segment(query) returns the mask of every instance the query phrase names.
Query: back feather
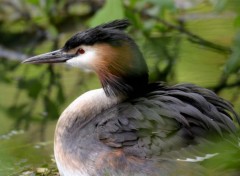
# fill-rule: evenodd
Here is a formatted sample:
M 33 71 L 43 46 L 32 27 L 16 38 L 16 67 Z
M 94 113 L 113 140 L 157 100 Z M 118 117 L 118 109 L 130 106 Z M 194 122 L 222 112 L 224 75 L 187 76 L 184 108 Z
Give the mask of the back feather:
M 189 84 L 181 84 L 169 87 L 160 83 L 149 86 L 149 92 L 143 97 L 139 98 L 135 98 L 127 102 L 124 102 L 106 111 L 97 117 L 96 125 L 98 129 L 97 134 L 100 140 L 107 145 L 118 148 L 122 147 L 126 153 L 140 157 L 146 158 L 166 156 L 167 153 L 174 151 L 179 151 L 178 154 L 181 155 L 180 149 L 193 145 L 198 145 L 212 135 L 214 136 L 223 137 L 226 133 L 231 134 L 236 132 L 236 127 L 232 119 L 239 119 L 232 107 L 228 102 L 220 98 L 214 93 L 212 91 Z

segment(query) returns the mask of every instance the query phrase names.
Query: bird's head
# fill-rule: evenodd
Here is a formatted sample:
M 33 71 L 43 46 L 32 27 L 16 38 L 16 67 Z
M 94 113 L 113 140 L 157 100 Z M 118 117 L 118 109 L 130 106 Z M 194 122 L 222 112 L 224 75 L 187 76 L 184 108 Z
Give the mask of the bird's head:
M 78 33 L 70 38 L 61 49 L 54 51 L 29 58 L 24 61 L 24 63 L 33 63 L 37 64 L 44 63 L 57 63 L 64 62 L 69 65 L 87 70 L 91 70 L 97 73 L 107 96 L 123 95 L 132 96 L 142 92 L 148 83 L 148 69 L 143 57 L 138 47 L 135 43 L 123 30 L 127 28 L 130 24 L 128 20 L 116 20 L 109 23 L 103 24 Z

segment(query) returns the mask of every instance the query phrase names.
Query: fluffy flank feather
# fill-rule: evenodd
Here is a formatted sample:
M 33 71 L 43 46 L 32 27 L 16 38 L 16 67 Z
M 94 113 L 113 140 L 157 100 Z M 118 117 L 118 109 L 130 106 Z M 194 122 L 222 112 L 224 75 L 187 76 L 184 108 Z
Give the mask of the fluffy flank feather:
M 154 102 L 160 106 L 158 107 L 170 112 L 171 112 L 169 116 L 171 116 L 181 123 L 187 125 L 201 126 L 201 128 L 209 129 L 217 131 L 218 133 L 222 133 L 222 131 L 232 132 L 236 132 L 236 127 L 233 120 L 239 122 L 239 118 L 235 111 L 230 103 L 217 96 L 215 93 L 210 90 L 203 88 L 197 86 L 192 84 L 180 84 L 173 86 L 166 86 L 160 83 L 156 84 L 149 86 L 151 92 L 148 94 Z

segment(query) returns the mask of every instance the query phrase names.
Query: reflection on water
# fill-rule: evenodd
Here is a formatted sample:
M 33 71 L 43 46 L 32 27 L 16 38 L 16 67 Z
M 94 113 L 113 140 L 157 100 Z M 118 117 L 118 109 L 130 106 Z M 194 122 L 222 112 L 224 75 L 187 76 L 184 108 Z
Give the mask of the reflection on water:
M 17 135 L 23 134 L 24 132 L 24 130 L 18 130 L 20 131 L 14 130 L 10 131 L 9 133 L 0 135 L 0 140 L 4 140 L 5 138 L 5 140 L 9 139 L 14 136 Z
M 7 176 L 7 175 L 11 176 L 24 174 L 22 175 L 31 175 L 32 170 L 33 168 L 35 173 L 37 172 L 45 171 L 40 168 L 45 169 L 43 168 L 47 167 L 47 169 L 52 162 L 53 154 L 52 148 L 53 144 L 52 140 L 43 142 L 40 142 L 39 139 L 34 139 L 34 135 L 31 131 L 26 132 L 22 130 L 14 130 L 4 133 L 0 129 L 0 176 Z M 38 171 L 34 168 L 40 169 Z

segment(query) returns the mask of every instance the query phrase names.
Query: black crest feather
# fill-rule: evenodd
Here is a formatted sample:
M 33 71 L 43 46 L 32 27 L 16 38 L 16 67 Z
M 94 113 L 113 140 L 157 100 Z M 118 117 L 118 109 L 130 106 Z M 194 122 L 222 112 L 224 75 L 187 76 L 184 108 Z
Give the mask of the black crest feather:
M 126 19 L 122 19 L 124 20 L 115 20 L 111 22 L 107 23 L 101 25 L 96 27 L 97 28 L 107 28 L 112 29 L 125 30 L 130 24 L 130 22 Z
M 104 43 L 102 42 L 108 43 L 113 45 L 117 45 L 121 44 L 121 41 L 132 40 L 122 31 L 125 29 L 130 25 L 129 21 L 125 19 L 121 20 L 115 20 L 111 22 L 103 24 L 100 25 L 78 33 L 71 37 L 65 44 L 63 48 L 63 49 L 68 51 L 69 50 L 81 45 L 92 45 L 96 43 Z

